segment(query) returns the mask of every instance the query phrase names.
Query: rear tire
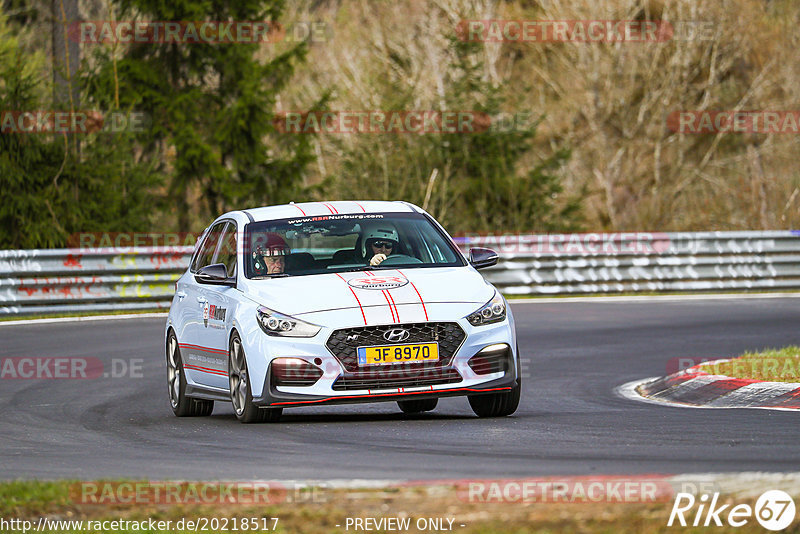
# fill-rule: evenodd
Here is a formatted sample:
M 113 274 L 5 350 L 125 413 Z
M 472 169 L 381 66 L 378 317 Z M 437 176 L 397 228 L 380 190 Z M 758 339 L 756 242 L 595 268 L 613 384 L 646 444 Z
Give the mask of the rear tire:
M 210 400 L 192 398 L 186 396 L 186 382 L 180 349 L 175 333 L 170 331 L 166 347 L 166 353 L 168 389 L 171 407 L 176 417 L 187 417 L 208 416 L 213 412 L 214 401 Z
M 406 414 L 416 414 L 433 410 L 435 409 L 438 403 L 438 398 L 433 398 L 431 399 L 419 399 L 399 401 L 397 403 L 402 412 Z
M 521 388 L 521 382 L 518 380 L 511 391 L 505 392 L 486 394 L 468 396 L 469 403 L 474 413 L 480 417 L 501 417 L 513 414 L 516 410 L 519 404 Z
M 228 372 L 231 400 L 235 415 L 240 422 L 246 424 L 278 421 L 282 413 L 282 408 L 260 408 L 254 404 L 252 395 L 244 350 L 238 333 L 234 333 L 231 337 L 229 348 Z

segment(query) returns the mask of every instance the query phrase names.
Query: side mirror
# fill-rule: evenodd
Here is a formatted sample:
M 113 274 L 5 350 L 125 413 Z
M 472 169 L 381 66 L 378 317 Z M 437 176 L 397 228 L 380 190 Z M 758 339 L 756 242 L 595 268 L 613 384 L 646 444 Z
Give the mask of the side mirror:
M 493 250 L 485 248 L 471 248 L 469 252 L 469 263 L 476 269 L 480 269 L 492 266 L 497 264 L 499 258 L 497 253 Z
M 235 280 L 228 277 L 226 266 L 221 263 L 204 266 L 194 275 L 197 282 L 207 284 L 235 286 Z

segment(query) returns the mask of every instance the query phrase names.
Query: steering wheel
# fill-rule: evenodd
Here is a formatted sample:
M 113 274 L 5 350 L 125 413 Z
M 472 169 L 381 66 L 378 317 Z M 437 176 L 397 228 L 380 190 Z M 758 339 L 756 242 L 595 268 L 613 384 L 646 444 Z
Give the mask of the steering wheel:
M 419 264 L 424 263 L 417 258 L 403 254 L 394 254 L 387 257 L 384 261 L 380 263 L 380 266 L 387 266 L 407 264 Z

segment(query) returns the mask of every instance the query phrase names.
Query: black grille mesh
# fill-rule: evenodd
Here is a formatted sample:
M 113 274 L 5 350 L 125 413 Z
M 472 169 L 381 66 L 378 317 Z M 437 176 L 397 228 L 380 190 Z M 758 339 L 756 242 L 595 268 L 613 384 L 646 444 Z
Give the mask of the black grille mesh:
M 337 359 L 348 373 L 354 373 L 359 371 L 357 363 L 357 348 L 361 346 L 391 345 L 430 342 L 437 342 L 439 346 L 439 361 L 403 364 L 404 368 L 410 370 L 437 368 L 443 368 L 449 366 L 456 352 L 465 338 L 465 333 L 457 323 L 447 322 L 430 322 L 426 323 L 417 323 L 359 327 L 336 330 L 332 333 L 326 344 L 327 348 Z M 390 343 L 383 336 L 387 331 L 402 328 L 409 331 L 409 338 L 400 343 Z M 369 371 L 397 367 L 397 365 L 369 366 Z

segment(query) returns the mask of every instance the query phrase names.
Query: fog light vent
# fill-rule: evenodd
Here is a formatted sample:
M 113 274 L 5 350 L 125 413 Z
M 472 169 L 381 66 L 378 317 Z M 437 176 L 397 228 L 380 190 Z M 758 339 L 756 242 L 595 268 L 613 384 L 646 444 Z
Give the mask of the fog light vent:
M 323 370 L 304 360 L 297 358 L 276 358 L 271 365 L 271 384 L 274 386 L 310 386 L 315 384 L 323 375 Z
M 512 353 L 509 345 L 505 344 L 496 344 L 485 347 L 468 361 L 469 366 L 477 375 L 483 375 L 508 371 L 510 367 Z

